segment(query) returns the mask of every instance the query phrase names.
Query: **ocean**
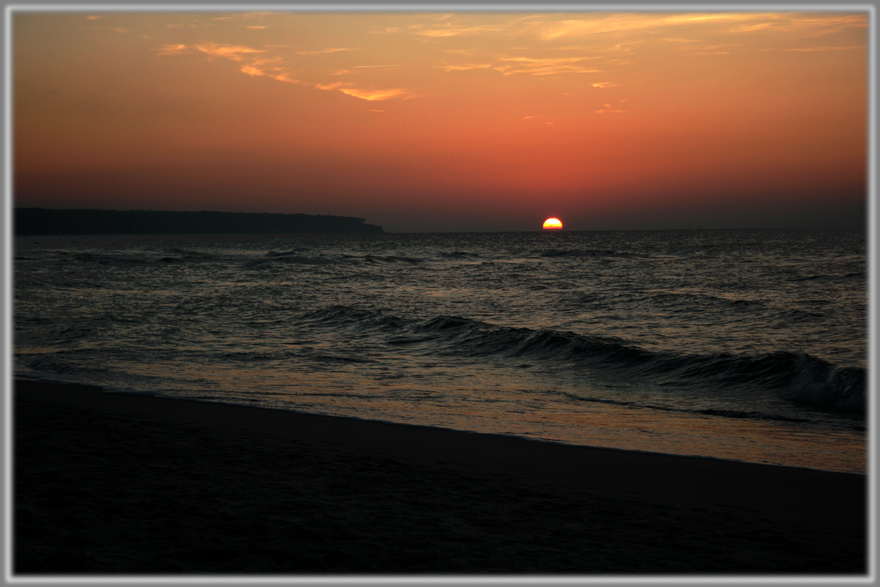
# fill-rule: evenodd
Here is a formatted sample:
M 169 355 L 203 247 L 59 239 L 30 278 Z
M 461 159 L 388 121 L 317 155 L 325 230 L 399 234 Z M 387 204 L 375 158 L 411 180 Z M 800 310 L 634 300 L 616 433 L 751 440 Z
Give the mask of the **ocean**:
M 866 472 L 868 297 L 865 233 L 851 230 L 788 229 L 572 232 L 292 235 L 32 236 L 15 238 L 13 273 L 14 371 L 16 376 L 100 385 L 108 393 L 135 393 L 516 436 L 542 441 L 862 473 Z

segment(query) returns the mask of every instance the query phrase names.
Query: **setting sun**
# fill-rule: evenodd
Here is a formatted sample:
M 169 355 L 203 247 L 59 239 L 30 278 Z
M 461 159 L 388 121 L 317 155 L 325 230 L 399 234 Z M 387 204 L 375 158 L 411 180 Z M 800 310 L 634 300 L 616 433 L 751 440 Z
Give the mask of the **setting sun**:
M 867 188 L 869 13 L 862 11 L 673 13 L 668 11 L 472 12 L 300 11 L 59 11 L 16 10 L 11 20 L 13 165 L 15 205 L 24 207 L 296 213 L 362 217 L 390 232 L 533 231 L 535 218 L 546 212 L 565 214 L 568 230 L 773 226 L 801 224 L 862 226 Z
M 552 217 L 544 221 L 543 225 L 543 229 L 548 230 L 557 230 L 562 229 L 562 223 L 558 218 Z

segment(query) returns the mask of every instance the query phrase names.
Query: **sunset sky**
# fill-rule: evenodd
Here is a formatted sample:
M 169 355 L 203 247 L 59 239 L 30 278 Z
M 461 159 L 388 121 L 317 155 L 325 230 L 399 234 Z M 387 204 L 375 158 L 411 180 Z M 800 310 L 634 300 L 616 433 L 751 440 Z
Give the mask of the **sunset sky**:
M 868 15 L 842 12 L 732 13 L 623 12 L 521 13 L 71 12 L 17 12 L 12 20 L 14 205 L 38 207 L 276 212 L 358 216 L 391 232 L 538 230 L 546 217 L 559 217 L 567 230 L 711 227 L 860 226 L 866 220 Z

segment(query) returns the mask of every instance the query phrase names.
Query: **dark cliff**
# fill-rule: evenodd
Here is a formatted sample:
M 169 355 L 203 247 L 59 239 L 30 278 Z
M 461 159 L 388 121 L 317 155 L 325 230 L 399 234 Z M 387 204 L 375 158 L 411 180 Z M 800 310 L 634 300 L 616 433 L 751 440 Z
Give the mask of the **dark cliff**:
M 301 233 L 383 233 L 381 226 L 366 224 L 363 218 L 321 215 L 218 212 L 203 211 L 189 212 L 139 210 L 130 211 L 70 209 L 15 208 L 14 231 L 16 235 L 39 235 L 149 234 L 278 234 Z

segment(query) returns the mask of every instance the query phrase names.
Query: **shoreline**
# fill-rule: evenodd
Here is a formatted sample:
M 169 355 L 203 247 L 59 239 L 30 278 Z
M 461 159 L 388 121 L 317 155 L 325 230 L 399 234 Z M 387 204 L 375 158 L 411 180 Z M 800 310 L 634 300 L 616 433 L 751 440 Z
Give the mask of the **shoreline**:
M 713 456 L 696 454 L 667 453 L 635 449 L 577 444 L 563 441 L 501 433 L 486 432 L 387 420 L 382 420 L 343 415 L 322 414 L 283 408 L 276 408 L 265 406 L 250 406 L 238 403 L 206 400 L 157 394 L 146 391 L 124 389 L 87 383 L 78 383 L 59 380 L 22 376 L 14 376 L 14 382 L 46 383 L 53 385 L 93 388 L 105 394 L 110 395 L 141 397 L 180 402 L 191 402 L 199 404 L 224 405 L 243 408 L 295 414 L 306 417 L 326 418 L 371 423 L 386 426 L 396 426 L 463 434 L 471 434 L 482 436 L 514 439 L 520 441 L 580 448 L 591 450 L 617 452 L 689 459 L 696 459 L 770 467 L 776 467 L 867 477 L 867 473 L 848 471 L 839 471 L 803 466 L 774 463 L 765 463 Z
M 105 393 L 99 387 L 15 379 L 13 419 L 15 479 L 14 566 L 16 573 L 188 573 L 333 574 L 461 573 L 674 574 L 713 573 L 834 574 L 863 576 L 867 568 L 867 476 L 709 458 L 587 447 L 411 425 L 129 394 Z M 213 552 L 182 538 L 208 529 Z M 151 516 L 177 523 L 179 537 L 163 534 Z M 254 540 L 263 544 L 259 557 L 238 555 Z M 336 531 L 325 533 L 316 528 L 329 524 Z M 240 520 L 261 520 L 254 529 Z M 81 517 L 86 509 L 101 515 Z

